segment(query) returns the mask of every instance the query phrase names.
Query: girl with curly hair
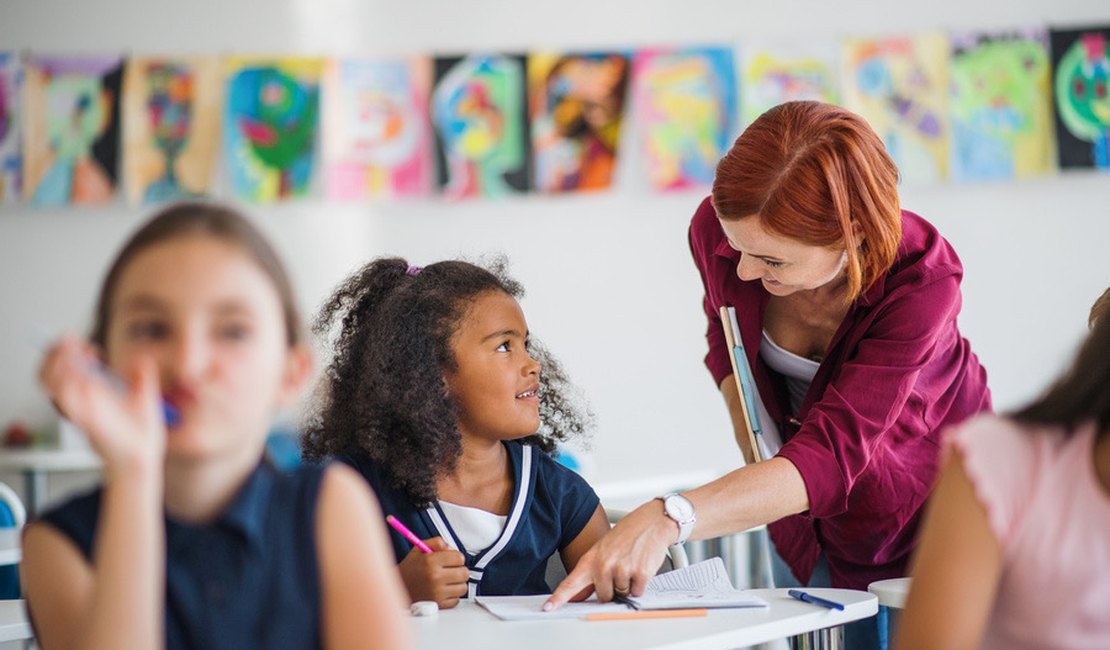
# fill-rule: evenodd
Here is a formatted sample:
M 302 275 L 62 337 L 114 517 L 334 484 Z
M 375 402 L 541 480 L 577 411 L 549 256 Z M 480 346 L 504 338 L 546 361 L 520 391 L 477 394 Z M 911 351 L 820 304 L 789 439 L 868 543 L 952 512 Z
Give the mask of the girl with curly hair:
M 390 534 L 402 578 L 413 600 L 434 600 L 443 608 L 454 607 L 462 597 L 551 593 L 544 574 L 548 560 L 558 551 L 568 572 L 610 526 L 596 494 L 583 479 L 551 458 L 557 443 L 582 434 L 590 418 L 566 394 L 569 384 L 559 365 L 531 340 L 517 297 L 524 294 L 520 285 L 507 277 L 501 263 L 489 270 L 461 261 L 442 261 L 420 269 L 397 257 L 374 260 L 347 279 L 324 305 L 315 325 L 316 333 L 328 339 L 335 354 L 322 382 L 320 398 L 306 430 L 303 445 L 306 459 L 337 457 L 361 472 L 376 492 L 384 509 L 430 545 L 432 553 L 422 553 L 397 533 Z

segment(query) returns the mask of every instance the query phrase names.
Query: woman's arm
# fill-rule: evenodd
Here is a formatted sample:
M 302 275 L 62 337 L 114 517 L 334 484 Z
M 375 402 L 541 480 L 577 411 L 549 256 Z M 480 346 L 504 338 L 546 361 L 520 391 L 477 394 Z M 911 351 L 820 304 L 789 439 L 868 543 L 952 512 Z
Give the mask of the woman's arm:
M 897 647 L 901 650 L 941 648 L 976 648 L 980 645 L 994 601 L 1001 571 L 1001 552 L 999 544 L 990 528 L 985 509 L 977 498 L 957 451 L 949 455 L 929 502 L 919 543 L 913 561 L 911 589 L 900 621 Z
M 329 649 L 408 648 L 413 646 L 406 613 L 407 601 L 385 532 L 379 507 L 362 478 L 345 465 L 333 464 L 327 469 L 323 481 L 317 513 L 316 533 L 322 588 L 322 622 L 324 647 Z
M 705 539 L 738 532 L 805 511 L 808 506 L 808 497 L 801 476 L 788 460 L 775 458 L 740 468 L 704 486 L 683 493 L 695 505 L 697 520 L 690 539 Z M 661 564 L 667 548 L 678 536 L 677 524 L 664 515 L 661 501 L 655 499 L 634 510 L 583 556 L 575 568 L 559 586 L 548 601 L 552 607 L 560 606 L 592 585 L 602 601 L 611 601 L 614 587 L 630 585 L 632 594 L 642 594 L 649 580 Z

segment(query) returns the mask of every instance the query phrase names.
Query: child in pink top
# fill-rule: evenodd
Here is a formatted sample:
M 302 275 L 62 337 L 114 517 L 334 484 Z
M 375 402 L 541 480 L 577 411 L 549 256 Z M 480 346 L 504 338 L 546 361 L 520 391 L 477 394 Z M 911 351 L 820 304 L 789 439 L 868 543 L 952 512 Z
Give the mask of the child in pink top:
M 947 439 L 945 465 L 933 493 L 913 564 L 913 582 L 897 637 L 900 650 L 915 648 L 1110 648 L 1110 316 L 1092 312 L 1092 329 L 1071 369 L 1038 401 L 1010 417 L 980 416 L 951 431 Z

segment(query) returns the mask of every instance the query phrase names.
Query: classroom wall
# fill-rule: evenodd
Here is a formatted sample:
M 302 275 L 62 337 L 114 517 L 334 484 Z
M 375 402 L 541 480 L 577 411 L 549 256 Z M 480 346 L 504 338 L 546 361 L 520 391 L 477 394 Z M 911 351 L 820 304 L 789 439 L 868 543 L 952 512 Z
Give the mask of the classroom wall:
M 523 304 L 532 331 L 557 353 L 588 398 L 599 419 L 588 467 L 593 478 L 608 481 L 725 470 L 740 462 L 720 398 L 702 364 L 704 326 L 700 284 L 686 247 L 685 226 L 704 192 L 653 195 L 641 180 L 634 143 L 626 137 L 615 189 L 599 194 L 448 203 L 438 200 L 344 204 L 312 200 L 249 209 L 290 264 L 305 313 L 311 313 L 343 275 L 377 254 L 400 254 L 421 265 L 446 257 L 504 252 L 529 293 Z M 1004 15 L 988 0 L 936 0 L 926 3 L 815 0 L 751 2 L 695 0 L 516 2 L 489 0 L 291 0 L 258 4 L 220 0 L 107 0 L 90 4 L 61 0 L 1 0 L 0 50 L 24 48 L 53 52 L 383 54 L 733 42 L 749 37 L 817 37 L 884 34 L 935 28 L 984 28 L 1043 24 L 1110 23 L 1107 0 L 1031 0 L 1007 3 Z M 934 222 L 960 253 L 966 268 L 961 328 L 986 366 L 997 408 L 1009 409 L 1036 395 L 1063 365 L 1084 331 L 1088 306 L 1110 282 L 1110 174 L 1071 173 L 1022 182 L 902 187 L 903 204 Z M 106 207 L 56 210 L 2 208 L 0 217 L 0 426 L 14 417 L 45 424 L 51 411 L 33 384 L 36 355 L 28 332 L 85 329 L 95 288 L 113 251 L 148 211 L 120 204 Z

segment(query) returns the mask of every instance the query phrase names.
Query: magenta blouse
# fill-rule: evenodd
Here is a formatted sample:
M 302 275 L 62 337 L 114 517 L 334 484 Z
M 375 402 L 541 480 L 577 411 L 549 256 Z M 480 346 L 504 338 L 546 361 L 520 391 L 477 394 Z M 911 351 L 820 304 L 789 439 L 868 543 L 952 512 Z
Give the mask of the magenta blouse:
M 811 510 L 774 522 L 768 527 L 776 549 L 799 580 L 806 584 L 821 553 L 826 556 L 833 586 L 863 589 L 872 581 L 906 575 L 922 507 L 937 476 L 942 429 L 992 407 L 985 372 L 955 323 L 961 306 L 962 265 L 953 249 L 928 222 L 912 212 L 902 211 L 903 237 L 893 266 L 854 302 L 834 336 L 798 413 L 791 415 L 785 382 L 758 357 L 764 312 L 769 296 L 759 280 L 742 282 L 735 273 L 740 254 L 729 246 L 708 197 L 695 212 L 689 231 L 691 251 L 704 283 L 709 352 L 704 360 L 717 385 L 732 372 L 719 316 L 720 305 L 735 306 L 744 345 L 768 413 L 777 422 L 785 444 L 777 455 L 793 462 L 805 482 Z

